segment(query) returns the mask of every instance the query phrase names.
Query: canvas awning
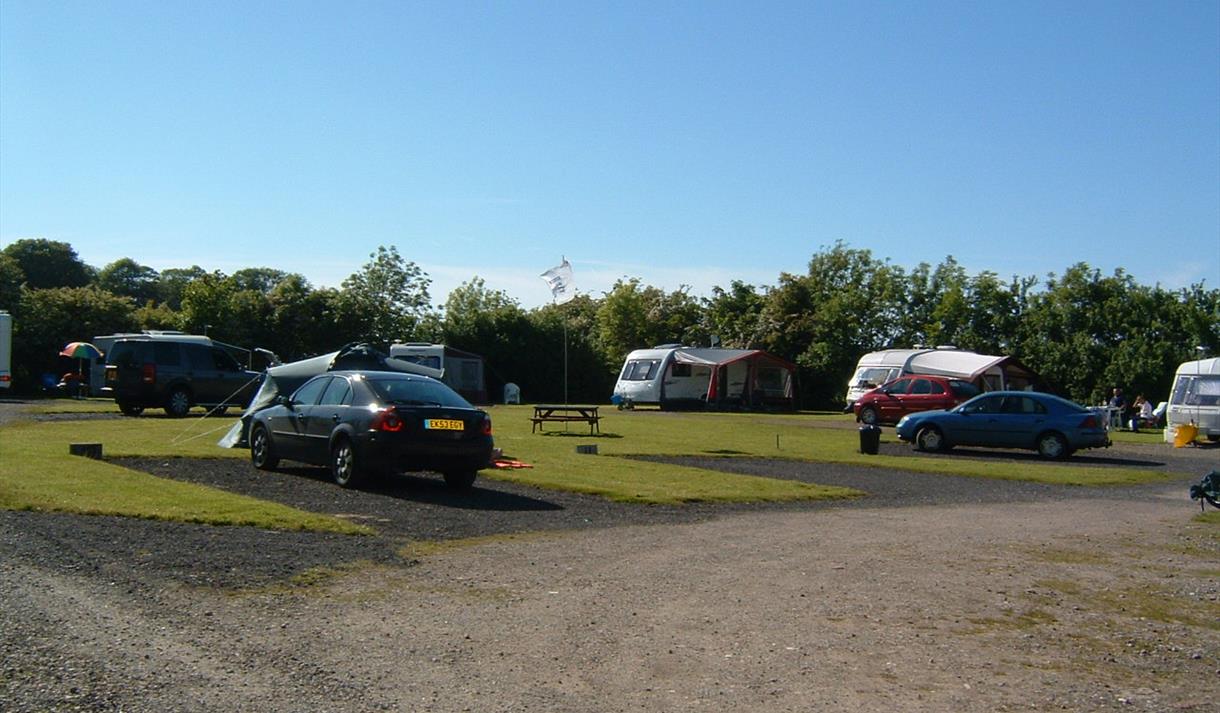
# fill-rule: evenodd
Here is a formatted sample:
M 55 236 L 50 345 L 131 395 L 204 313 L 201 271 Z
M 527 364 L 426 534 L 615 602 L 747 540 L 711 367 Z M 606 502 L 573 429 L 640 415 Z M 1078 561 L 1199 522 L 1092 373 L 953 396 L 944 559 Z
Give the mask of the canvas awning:
M 931 351 L 911 357 L 909 369 L 912 373 L 928 374 L 960 378 L 968 381 L 972 381 L 989 370 L 1006 362 L 1010 357 L 980 354 L 964 351 L 945 350 L 941 351 Z

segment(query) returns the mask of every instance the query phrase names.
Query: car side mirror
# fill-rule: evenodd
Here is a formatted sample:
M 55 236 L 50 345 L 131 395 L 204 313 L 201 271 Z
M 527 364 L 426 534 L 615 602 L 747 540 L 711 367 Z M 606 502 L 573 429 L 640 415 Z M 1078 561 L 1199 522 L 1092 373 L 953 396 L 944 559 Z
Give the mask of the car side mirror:
M 277 395 L 274 402 L 275 404 L 285 406 L 291 409 L 293 407 L 293 403 L 289 397 L 284 395 Z

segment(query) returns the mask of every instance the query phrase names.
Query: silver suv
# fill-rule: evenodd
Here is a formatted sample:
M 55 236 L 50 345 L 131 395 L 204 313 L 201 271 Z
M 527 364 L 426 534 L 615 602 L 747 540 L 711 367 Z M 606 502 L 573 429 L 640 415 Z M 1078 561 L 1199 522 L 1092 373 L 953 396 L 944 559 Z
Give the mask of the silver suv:
M 116 340 L 106 355 L 105 383 L 101 391 L 103 395 L 112 396 L 124 415 L 139 415 L 146 408 L 162 407 L 170 417 L 184 417 L 193 406 L 203 406 L 221 413 L 229 406 L 246 407 L 259 385 L 263 374 L 244 369 L 227 349 L 205 337 L 184 335 L 172 338 L 135 337 Z

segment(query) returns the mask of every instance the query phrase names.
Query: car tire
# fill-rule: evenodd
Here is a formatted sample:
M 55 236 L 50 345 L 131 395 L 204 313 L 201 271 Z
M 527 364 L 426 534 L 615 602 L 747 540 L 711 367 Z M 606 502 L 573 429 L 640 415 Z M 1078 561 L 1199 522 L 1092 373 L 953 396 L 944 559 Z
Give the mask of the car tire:
M 915 446 L 918 450 L 932 452 L 940 452 L 948 450 L 948 445 L 940 429 L 935 426 L 922 426 L 917 433 L 914 440 Z
M 466 470 L 462 471 L 452 471 L 444 473 L 444 479 L 447 486 L 451 489 L 457 491 L 465 491 L 471 488 L 477 477 L 477 471 L 473 470 Z
M 1039 435 L 1037 442 L 1037 450 L 1040 456 L 1046 459 L 1055 460 L 1061 460 L 1070 456 L 1071 451 L 1066 440 L 1061 434 L 1054 432 L 1050 432 Z
M 278 465 L 280 460 L 276 453 L 270 434 L 267 428 L 261 424 L 255 424 L 250 434 L 250 447 L 251 461 L 255 468 L 262 470 L 274 470 Z
M 344 488 L 353 488 L 359 486 L 364 480 L 366 475 L 357 460 L 355 449 L 350 439 L 344 436 L 340 436 L 332 443 L 330 458 L 330 465 L 332 477 L 335 483 Z
M 870 406 L 861 408 L 859 415 L 860 416 L 859 420 L 866 425 L 878 425 L 878 414 L 875 408 Z
M 126 416 L 130 416 L 134 417 L 143 414 L 144 408 L 140 406 L 124 402 L 120 402 L 118 406 L 121 413 Z
M 173 418 L 182 418 L 188 415 L 191 407 L 191 401 L 189 392 L 183 387 L 176 387 L 167 394 L 164 409 L 166 414 Z

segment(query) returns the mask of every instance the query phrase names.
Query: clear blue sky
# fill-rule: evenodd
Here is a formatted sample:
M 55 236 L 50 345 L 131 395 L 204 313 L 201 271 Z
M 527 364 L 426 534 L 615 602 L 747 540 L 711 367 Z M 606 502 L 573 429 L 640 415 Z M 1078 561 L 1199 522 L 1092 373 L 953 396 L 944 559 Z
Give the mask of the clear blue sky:
M 124 256 L 159 269 L 196 265 L 226 272 L 262 265 L 302 273 L 317 286 L 337 286 L 380 245 L 393 245 L 432 276 L 434 300 L 476 274 L 531 308 L 550 298 L 539 273 L 568 256 L 580 290 L 598 295 L 623 276 L 671 290 L 687 283 L 698 295 L 734 279 L 769 286 L 784 272 L 803 273 L 812 253 L 839 240 L 908 268 L 952 255 L 971 272 L 1045 276 L 1082 260 L 1108 273 L 1121 266 L 1145 284 L 1220 286 L 1220 2 L 576 2 L 61 2 L 6 0 L 0 6 L 0 245 L 28 236 L 66 241 L 97 268 Z

